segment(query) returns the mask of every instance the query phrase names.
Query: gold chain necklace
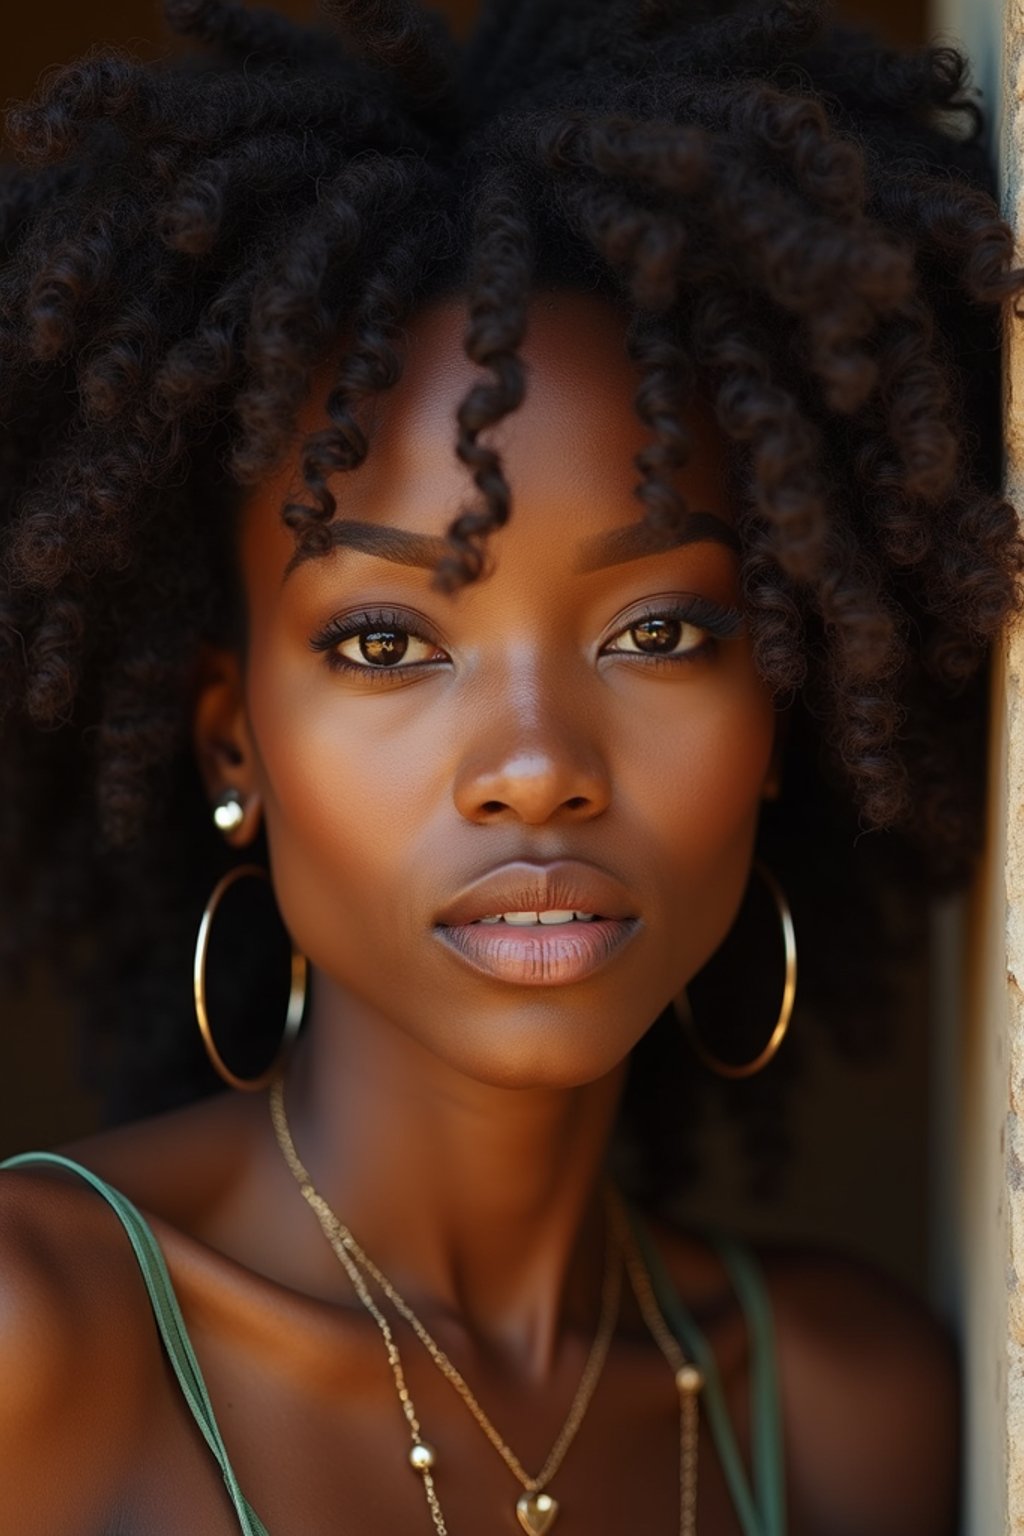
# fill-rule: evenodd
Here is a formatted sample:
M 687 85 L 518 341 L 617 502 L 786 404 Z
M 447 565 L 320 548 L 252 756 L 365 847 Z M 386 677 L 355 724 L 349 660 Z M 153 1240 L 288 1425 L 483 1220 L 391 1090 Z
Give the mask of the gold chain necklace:
M 366 1271 L 415 1333 L 446 1380 L 453 1386 L 477 1423 L 525 1490 L 516 1503 L 516 1515 L 527 1536 L 544 1536 L 552 1527 L 561 1506 L 544 1488 L 556 1474 L 581 1425 L 606 1360 L 617 1319 L 621 1288 L 621 1258 L 625 1257 L 627 1269 L 643 1318 L 672 1368 L 680 1398 L 680 1536 L 695 1536 L 697 1453 L 697 1395 L 703 1382 L 699 1371 L 687 1361 L 660 1314 L 644 1263 L 614 1192 L 608 1191 L 609 1243 L 598 1328 L 569 1413 L 541 1471 L 532 1478 L 485 1413 L 460 1372 L 388 1278 L 369 1257 L 314 1186 L 294 1146 L 284 1105 L 282 1077 L 276 1078 L 270 1089 L 270 1109 L 277 1142 L 304 1198 L 315 1213 L 323 1231 L 349 1277 L 358 1299 L 381 1332 L 398 1397 L 411 1435 L 410 1464 L 422 1477 L 427 1504 L 437 1536 L 448 1536 L 433 1477 L 436 1454 L 423 1435 L 405 1379 L 400 1353 L 389 1323 L 371 1295 L 362 1272 Z
M 618 1314 L 622 1280 L 621 1249 L 616 1240 L 609 1241 L 599 1323 L 588 1358 L 564 1424 L 539 1474 L 531 1476 L 494 1426 L 458 1370 L 390 1280 L 371 1259 L 315 1189 L 295 1149 L 284 1108 L 282 1083 L 279 1078 L 271 1089 L 271 1112 L 279 1145 L 302 1193 L 316 1214 L 324 1232 L 346 1270 L 365 1308 L 368 1294 L 362 1271 L 370 1275 L 420 1340 L 437 1367 L 461 1397 L 466 1407 L 524 1489 L 516 1504 L 517 1519 L 529 1536 L 543 1536 L 552 1526 L 560 1508 L 557 1500 L 543 1490 L 556 1474 L 585 1416 L 607 1357 Z M 409 1459 L 417 1470 L 430 1472 L 436 1459 L 409 1414 L 410 1399 L 401 1368 L 400 1355 L 389 1327 L 387 1335 L 381 1326 L 382 1315 L 375 1306 L 370 1313 L 383 1335 L 399 1397 L 408 1420 L 413 1441 Z M 436 1493 L 427 1499 L 439 1534 Z
M 680 1504 L 679 1536 L 696 1536 L 697 1471 L 699 1393 L 705 1381 L 700 1369 L 686 1358 L 676 1338 L 667 1325 L 655 1297 L 649 1273 L 618 1195 L 613 1192 L 611 1208 L 631 1285 L 645 1323 L 672 1370 L 680 1401 L 680 1446 L 679 1469 Z
M 391 1282 L 361 1248 L 347 1228 L 338 1232 L 349 1254 L 376 1283 L 412 1329 L 443 1376 L 458 1393 L 480 1428 L 524 1489 L 516 1504 L 517 1517 L 528 1536 L 542 1536 L 554 1523 L 560 1503 L 545 1490 L 558 1471 L 588 1409 L 605 1363 L 618 1316 L 622 1280 L 621 1251 L 609 1242 L 598 1327 L 581 1378 L 563 1426 L 541 1470 L 532 1477 L 488 1417 L 461 1373 Z

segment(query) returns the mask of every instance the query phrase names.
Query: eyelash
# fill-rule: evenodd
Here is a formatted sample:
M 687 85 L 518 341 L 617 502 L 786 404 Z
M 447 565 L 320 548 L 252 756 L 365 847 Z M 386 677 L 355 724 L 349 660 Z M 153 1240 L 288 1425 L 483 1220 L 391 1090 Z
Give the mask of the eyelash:
M 409 616 L 392 610 L 371 610 L 329 620 L 322 630 L 310 640 L 311 649 L 325 652 L 325 662 L 332 671 L 358 676 L 374 684 L 386 683 L 396 676 L 406 676 L 413 671 L 436 664 L 428 662 L 399 664 L 389 667 L 379 667 L 351 662 L 337 652 L 336 647 L 345 641 L 373 631 L 395 631 L 434 644 L 438 644 L 432 637 L 410 627 Z
M 676 656 L 663 656 L 633 652 L 610 652 L 606 654 L 626 655 L 648 666 L 675 666 L 704 659 L 716 651 L 720 642 L 734 635 L 742 627 L 743 617 L 739 610 L 723 608 L 707 599 L 694 595 L 684 602 L 668 603 L 651 602 L 635 613 L 610 638 L 615 639 L 632 629 L 652 620 L 657 619 L 683 623 L 706 632 L 705 639 L 688 651 Z
M 432 636 L 409 627 L 409 616 L 393 610 L 372 610 L 332 619 L 309 642 L 313 650 L 325 653 L 325 663 L 332 671 L 361 677 L 373 684 L 386 684 L 389 680 L 438 663 L 432 662 L 399 663 L 390 667 L 355 663 L 340 655 L 336 648 L 345 641 L 376 630 L 397 632 L 442 648 Z M 695 595 L 684 603 L 666 604 L 652 603 L 630 617 L 610 638 L 614 640 L 631 629 L 654 619 L 684 623 L 707 632 L 705 639 L 689 651 L 677 656 L 662 656 L 637 652 L 605 652 L 614 655 L 625 655 L 647 667 L 670 667 L 703 659 L 717 649 L 719 642 L 735 634 L 742 625 L 742 616 L 738 610 L 724 608 Z

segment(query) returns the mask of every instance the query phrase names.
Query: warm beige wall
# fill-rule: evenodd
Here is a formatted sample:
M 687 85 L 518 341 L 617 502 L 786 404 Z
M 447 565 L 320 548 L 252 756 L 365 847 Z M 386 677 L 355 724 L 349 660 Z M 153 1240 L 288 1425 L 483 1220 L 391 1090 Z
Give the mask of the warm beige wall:
M 948 1223 L 947 1270 L 941 1281 L 961 1336 L 965 1395 L 964 1534 L 1002 1536 L 1007 1526 L 1007 1165 L 1009 997 L 1006 964 L 1007 904 L 1005 883 L 1008 806 L 1008 694 L 1018 691 L 1019 641 L 1005 642 L 994 673 L 988 846 L 983 872 L 972 895 L 966 933 L 968 969 L 965 1003 L 945 1066 L 960 1095 L 944 1132 L 957 1149 L 947 1182 L 937 1168 L 936 1215 Z
M 1019 1536 L 1024 1532 L 1024 920 L 1024 624 L 1005 635 L 993 681 L 989 841 L 984 869 L 973 894 L 967 931 L 968 972 L 959 1052 L 948 1063 L 959 1089 L 959 1125 L 948 1130 L 958 1138 L 957 1178 L 936 1187 L 937 1204 L 957 1227 L 947 1279 L 958 1308 L 964 1345 L 966 1420 L 967 1424 L 964 1536 Z M 1004 207 L 1015 228 L 1023 230 L 1022 181 L 1024 174 L 1024 0 L 936 0 L 935 25 L 967 48 L 994 115 L 993 145 L 1000 160 Z M 1008 493 L 1018 507 L 1024 508 L 1024 340 L 1018 320 L 1008 327 L 1004 403 Z
M 1007 911 L 1007 1063 L 1008 1094 L 1006 1174 L 1008 1328 L 1007 1333 L 1007 1530 L 1024 1533 L 1024 623 L 1008 641 L 1007 729 L 1008 733 L 1007 778 L 1008 797 L 1006 887 Z M 1008 0 L 1005 13 L 1003 93 L 1004 104 L 1003 167 L 1006 208 L 1016 229 L 1024 232 L 1024 0 Z M 1009 489 L 1018 506 L 1024 508 L 1024 337 L 1019 320 L 1012 330 L 1007 353 L 1006 434 Z

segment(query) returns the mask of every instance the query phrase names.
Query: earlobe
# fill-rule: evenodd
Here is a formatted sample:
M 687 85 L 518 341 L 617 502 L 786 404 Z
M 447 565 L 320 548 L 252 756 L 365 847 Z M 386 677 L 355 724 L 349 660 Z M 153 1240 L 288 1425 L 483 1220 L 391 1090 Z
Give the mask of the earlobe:
M 197 765 L 211 804 L 211 813 L 229 843 L 241 847 L 251 842 L 258 828 L 261 803 L 256 778 L 256 762 L 249 727 L 241 663 L 236 651 L 204 643 L 197 660 L 192 703 L 192 739 Z M 225 814 L 225 808 L 237 801 L 243 814 Z

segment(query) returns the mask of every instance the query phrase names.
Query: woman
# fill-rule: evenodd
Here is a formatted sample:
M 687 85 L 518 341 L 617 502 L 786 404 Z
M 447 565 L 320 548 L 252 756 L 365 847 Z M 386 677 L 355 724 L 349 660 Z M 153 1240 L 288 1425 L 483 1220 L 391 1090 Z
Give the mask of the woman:
M 210 0 L 173 0 L 171 20 L 210 46 L 204 61 L 155 69 L 102 53 L 51 78 L 9 124 L 25 168 L 10 173 L 4 208 L 4 948 L 57 962 L 134 1104 L 176 1106 L 3 1174 L 3 1526 L 24 1536 L 258 1532 L 680 1531 L 685 1536 L 942 1536 L 955 1523 L 956 1389 L 949 1348 L 937 1327 L 884 1281 L 841 1261 L 747 1250 L 661 1221 L 652 1191 L 668 1182 L 656 1114 L 667 1098 L 682 1143 L 695 1056 L 624 1093 L 628 1060 L 653 1023 L 728 1075 L 768 1065 L 788 1027 L 797 962 L 775 848 L 821 897 L 805 834 L 836 781 L 863 827 L 896 828 L 920 869 L 963 873 L 975 842 L 982 662 L 1015 602 L 1022 554 L 1013 513 L 993 492 L 993 370 L 999 306 L 1022 286 L 992 200 L 960 59 L 945 50 L 898 58 L 797 4 L 710 9 L 586 0 L 491 6 L 463 51 L 424 12 L 375 0 L 333 4 L 334 34 L 317 34 Z M 766 903 L 772 1000 L 747 1061 L 723 1060 L 721 1022 L 684 1000 L 756 888 Z M 249 1034 L 262 994 L 291 975 L 283 1044 L 268 1070 L 242 1068 L 227 1031 Z M 816 927 L 829 965 L 852 966 L 870 910 L 857 897 L 854 924 L 823 902 Z M 280 916 L 252 918 L 228 957 L 215 936 L 265 871 Z M 196 1013 L 210 1063 L 244 1092 L 201 1097 L 188 978 L 194 963 Z M 864 876 L 841 821 L 843 883 Z

